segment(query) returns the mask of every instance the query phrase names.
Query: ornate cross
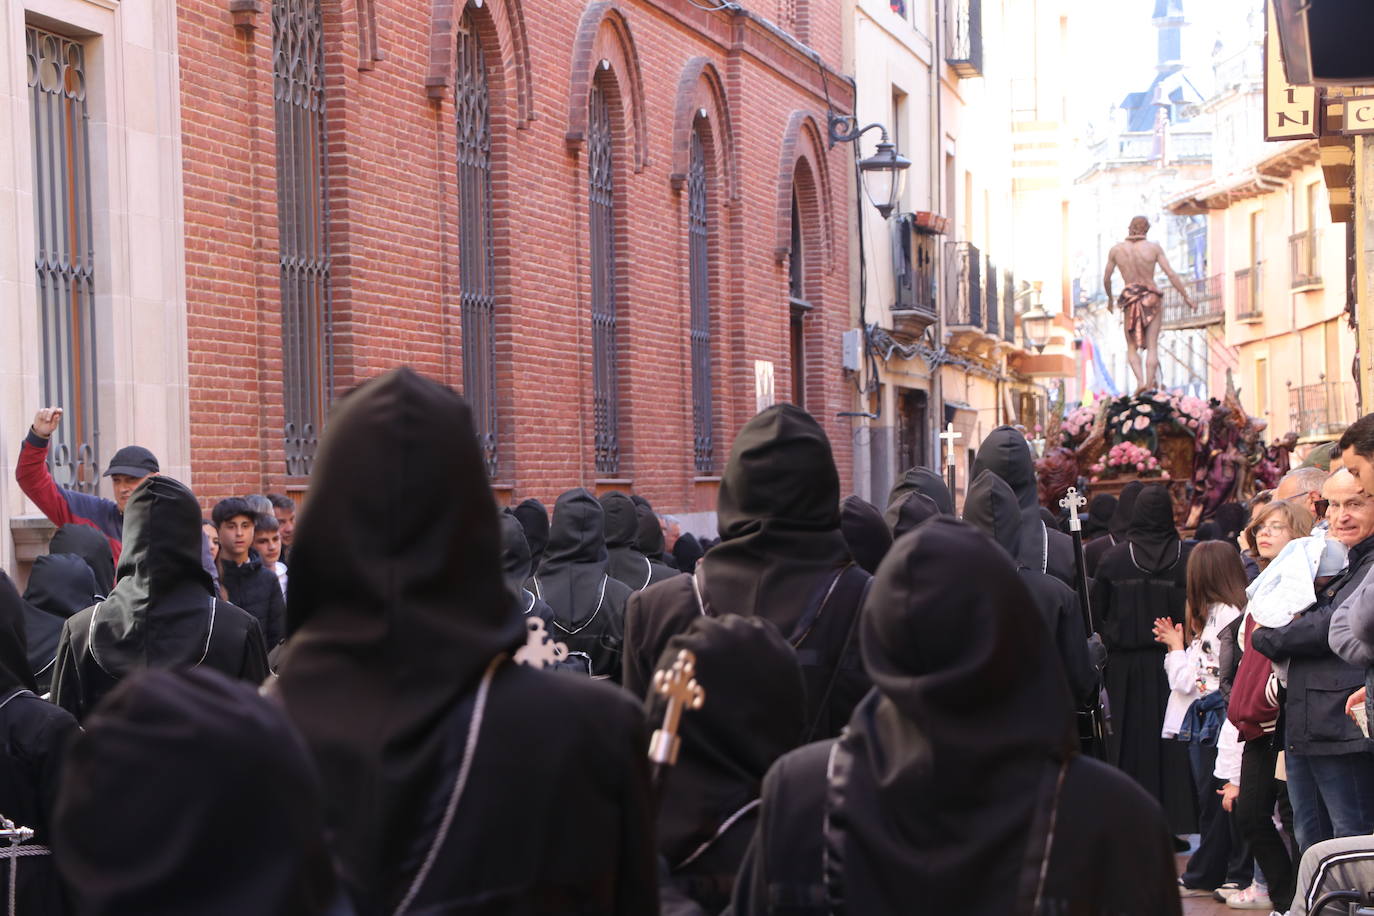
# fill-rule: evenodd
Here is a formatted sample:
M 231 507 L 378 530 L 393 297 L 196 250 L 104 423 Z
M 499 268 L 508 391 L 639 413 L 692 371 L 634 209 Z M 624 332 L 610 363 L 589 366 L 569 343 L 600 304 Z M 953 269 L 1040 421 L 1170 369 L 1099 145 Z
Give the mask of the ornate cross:
M 527 643 L 515 651 L 514 662 L 536 668 L 550 668 L 567 657 L 568 651 L 565 643 L 556 641 L 547 633 L 543 619 L 533 616 L 526 618 L 527 634 Z
M 953 422 L 948 422 L 945 432 L 939 434 L 938 438 L 945 441 L 946 461 L 946 466 L 951 467 L 955 466 L 954 449 L 954 440 L 962 438 L 962 434 L 954 430 Z
M 695 656 L 690 650 L 682 649 L 670 668 L 655 671 L 652 690 L 668 699 L 662 727 L 653 733 L 649 753 L 651 761 L 658 766 L 671 765 L 676 763 L 680 746 L 678 731 L 681 715 L 684 709 L 701 709 L 705 699 L 705 692 L 694 678 Z
M 1079 509 L 1087 504 L 1086 498 L 1078 492 L 1075 487 L 1070 487 L 1065 496 L 1059 501 L 1059 505 L 1069 511 L 1070 527 L 1072 531 L 1081 531 L 1081 521 L 1079 515 Z

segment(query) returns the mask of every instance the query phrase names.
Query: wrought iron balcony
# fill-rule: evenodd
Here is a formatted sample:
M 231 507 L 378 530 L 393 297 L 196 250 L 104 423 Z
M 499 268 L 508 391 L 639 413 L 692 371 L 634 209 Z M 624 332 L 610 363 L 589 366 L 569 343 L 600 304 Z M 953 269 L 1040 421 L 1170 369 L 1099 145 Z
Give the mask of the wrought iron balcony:
M 1263 271 L 1263 262 L 1258 262 L 1250 267 L 1234 272 L 1234 290 L 1236 319 L 1242 321 L 1262 318 Z
M 962 78 L 977 77 L 983 75 L 983 43 L 981 31 L 981 0 L 947 0 L 947 38 L 945 52 L 946 63 Z
M 1163 313 L 1163 328 L 1172 330 L 1202 327 L 1224 322 L 1224 301 L 1222 293 L 1222 275 L 1218 274 L 1212 276 L 1184 280 L 1196 308 L 1190 309 L 1176 290 L 1166 281 L 1157 283 L 1164 292 Z
M 1289 238 L 1291 288 L 1296 289 L 1322 285 L 1320 256 L 1321 242 L 1321 229 L 1310 229 L 1305 231 L 1293 234 Z
M 1290 416 L 1292 429 L 1301 437 L 1336 437 L 1356 419 L 1355 390 L 1353 381 L 1338 380 L 1328 381 L 1323 375 L 1323 381 L 1315 384 L 1289 388 Z
M 968 242 L 949 242 L 946 246 L 946 285 L 945 316 L 946 324 L 952 329 L 969 329 L 984 330 L 983 256 L 976 246 Z
M 937 319 L 937 274 L 939 243 L 937 234 L 917 229 L 916 214 L 901 214 L 892 221 L 894 237 L 893 241 L 894 299 L 891 307 L 894 321 L 894 330 L 913 337 L 921 335 Z

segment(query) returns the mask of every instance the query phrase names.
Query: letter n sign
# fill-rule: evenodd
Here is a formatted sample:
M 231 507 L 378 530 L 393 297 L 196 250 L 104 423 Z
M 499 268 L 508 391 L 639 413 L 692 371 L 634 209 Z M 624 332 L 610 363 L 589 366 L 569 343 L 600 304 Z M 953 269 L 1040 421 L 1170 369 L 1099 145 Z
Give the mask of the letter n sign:
M 1318 89 L 1310 86 L 1294 86 L 1288 83 L 1280 51 L 1272 0 L 1267 5 L 1267 26 L 1265 42 L 1264 92 L 1265 100 L 1265 141 L 1273 141 L 1315 138 L 1319 136 L 1317 120 L 1318 106 Z

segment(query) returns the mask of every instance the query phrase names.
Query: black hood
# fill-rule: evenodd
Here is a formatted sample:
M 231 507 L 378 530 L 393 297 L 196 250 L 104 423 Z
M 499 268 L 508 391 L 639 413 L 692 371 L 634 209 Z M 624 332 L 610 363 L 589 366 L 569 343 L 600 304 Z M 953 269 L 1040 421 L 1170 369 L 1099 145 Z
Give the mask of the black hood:
M 637 506 L 627 494 L 617 491 L 612 491 L 599 498 L 604 516 L 604 527 L 605 545 L 608 550 L 628 548 L 637 550 L 639 528 Z
M 987 436 L 979 448 L 972 473 L 975 479 L 983 470 L 990 470 L 1005 481 L 1016 495 L 1021 510 L 1039 510 L 1038 487 L 1033 458 L 1029 444 L 1022 433 L 1013 427 L 1004 425 L 996 428 Z
M 998 543 L 1012 560 L 1019 563 L 1016 559 L 1019 548 L 1022 524 L 1021 511 L 1015 495 L 1007 484 L 997 475 L 988 469 L 978 475 L 969 487 L 964 507 L 964 519 Z
M 539 500 L 531 498 L 523 501 L 512 510 L 522 527 L 530 552 L 532 569 L 537 570 L 548 541 L 549 531 L 549 517 L 546 508 Z
M 665 538 L 661 523 L 656 512 L 648 501 L 636 493 L 630 497 L 636 508 L 637 528 L 636 546 L 640 553 L 649 558 L 662 561 L 665 553 Z
M 203 916 L 323 916 L 337 899 L 337 885 L 325 840 L 322 791 L 307 749 L 278 706 L 258 696 L 255 689 L 208 670 L 145 672 L 125 679 L 87 716 L 65 759 L 53 833 L 54 858 L 84 915 L 197 913 Z
M 314 466 L 309 504 L 295 530 L 288 590 L 288 639 L 276 684 L 288 710 L 313 752 L 327 791 L 329 823 L 347 881 L 363 912 L 373 912 L 398 902 L 384 900 L 408 847 L 394 838 L 410 834 L 433 804 L 451 735 L 446 728 L 454 708 L 472 692 L 493 660 L 526 642 L 526 625 L 504 585 L 497 510 L 467 402 L 449 388 L 403 367 L 382 374 L 339 400 L 329 419 Z
M 842 742 L 853 758 L 843 809 L 839 813 L 849 912 L 891 912 L 893 901 L 920 900 L 928 912 L 1012 913 L 1040 795 L 1052 783 L 1061 762 L 1076 753 L 1071 696 L 1050 637 L 1020 575 L 1001 549 L 969 524 L 942 515 L 899 540 L 881 566 L 863 606 L 860 626 L 863 663 L 876 688 L 856 709 Z M 976 576 L 956 573 L 976 568 Z
M 1227 540 L 1234 544 L 1249 520 L 1249 513 L 1244 506 L 1236 502 L 1227 502 L 1219 506 L 1214 513 L 1214 519 L 1218 525 L 1220 539 Z
M 889 527 L 894 527 L 895 517 L 892 508 L 904 500 L 909 494 L 918 493 L 932 500 L 940 514 L 954 515 L 954 501 L 945 481 L 937 472 L 927 468 L 918 466 L 907 470 L 889 493 L 887 515 Z
M 1109 532 L 1110 521 L 1118 503 L 1117 497 L 1105 494 L 1099 494 L 1090 501 L 1088 509 L 1088 518 L 1083 522 L 1082 533 L 1084 540 Z
M 699 540 L 691 532 L 684 532 L 679 537 L 673 547 L 672 553 L 677 569 L 688 574 L 694 573 L 697 564 L 704 555 L 704 551 Z
M 841 529 L 845 540 L 856 563 L 867 572 L 873 573 L 891 546 L 893 537 L 882 515 L 875 506 L 857 496 L 850 496 L 844 500 L 841 510 Z
M 7 574 L 0 569 L 0 701 L 11 695 L 17 690 L 26 689 L 36 692 L 36 684 L 26 651 L 26 637 L 25 618 L 27 606 Z
M 701 709 L 684 713 L 681 722 L 681 756 L 668 777 L 668 786 L 659 815 L 659 851 L 675 866 L 714 835 L 727 818 L 748 802 L 759 797 L 764 776 L 776 759 L 799 744 L 805 729 L 805 691 L 796 653 L 774 626 L 762 619 L 728 615 L 718 618 L 698 616 L 684 632 L 670 639 L 657 667 L 669 667 L 683 648 L 692 651 L 696 659 L 696 677 L 708 693 Z M 649 719 L 655 726 L 663 720 L 665 700 L 651 688 L 645 703 Z
M 48 549 L 50 554 L 74 554 L 81 557 L 91 568 L 96 580 L 96 594 L 103 596 L 109 595 L 115 580 L 115 570 L 111 546 L 108 538 L 98 530 L 88 525 L 71 523 L 61 526 L 51 538 Z
M 95 606 L 90 626 L 90 651 L 101 668 L 117 678 L 139 668 L 193 665 L 203 656 L 212 624 L 212 580 L 202 564 L 202 517 L 199 503 L 185 484 L 163 474 L 146 478 L 131 494 L 124 513 L 122 549 L 118 569 L 118 581 L 109 595 Z
M 1156 483 L 1143 488 L 1135 503 L 1131 527 L 1127 539 L 1131 545 L 1133 560 L 1143 569 L 1149 572 L 1158 572 L 1172 567 L 1181 557 L 1180 537 L 1175 526 L 1172 500 L 1166 488 Z
M 502 553 L 501 558 L 503 575 L 507 591 L 511 594 L 523 611 L 524 603 L 523 598 L 524 584 L 531 576 L 531 560 L 529 547 L 520 521 L 510 509 L 503 509 L 500 519 Z
M 737 435 L 723 473 L 718 496 L 718 524 L 722 542 L 708 552 L 697 567 L 703 595 L 714 614 L 764 615 L 789 635 L 821 578 L 830 581 L 838 570 L 852 562 L 840 528 L 839 478 L 828 439 L 820 426 L 806 411 L 789 404 L 778 404 L 754 416 Z
M 605 546 L 604 514 L 601 504 L 588 489 L 578 488 L 564 492 L 556 501 L 551 522 L 548 547 L 536 578 L 536 594 L 551 607 L 559 619 L 566 622 L 578 623 L 591 616 L 599 605 L 607 575 L 608 554 Z
M 1109 533 L 1119 542 L 1125 539 L 1131 527 L 1136 501 L 1144 486 L 1139 480 L 1129 482 L 1119 494 L 1116 506 L 1108 523 Z
M 23 599 L 35 607 L 60 619 L 65 619 L 96 603 L 99 594 L 95 574 L 83 558 L 74 554 L 62 553 L 52 553 L 35 559 Z
M 884 520 L 891 530 L 893 541 L 909 532 L 928 519 L 943 514 L 933 499 L 916 490 L 911 490 L 896 498 L 889 506 L 884 516 Z

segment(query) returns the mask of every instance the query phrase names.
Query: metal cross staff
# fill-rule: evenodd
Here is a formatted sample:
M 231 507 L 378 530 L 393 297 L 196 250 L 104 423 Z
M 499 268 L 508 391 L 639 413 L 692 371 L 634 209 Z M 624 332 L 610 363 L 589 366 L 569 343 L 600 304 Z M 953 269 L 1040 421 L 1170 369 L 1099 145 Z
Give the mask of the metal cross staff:
M 937 436 L 945 442 L 947 483 L 952 500 L 954 498 L 955 488 L 955 471 L 954 440 L 962 438 L 962 434 L 954 430 L 953 422 L 948 422 L 945 431 Z
M 699 710 L 705 701 L 705 692 L 695 679 L 695 656 L 690 650 L 682 649 L 670 668 L 655 671 L 652 690 L 668 699 L 662 726 L 653 732 L 649 750 L 649 755 L 653 768 L 653 781 L 656 787 L 660 784 L 664 768 L 676 764 L 680 746 L 678 731 L 682 712 L 686 709 Z

